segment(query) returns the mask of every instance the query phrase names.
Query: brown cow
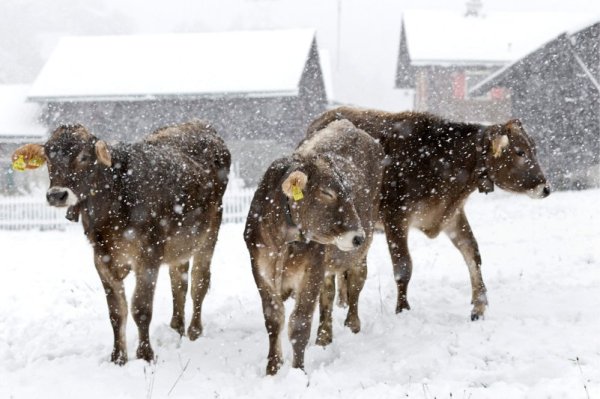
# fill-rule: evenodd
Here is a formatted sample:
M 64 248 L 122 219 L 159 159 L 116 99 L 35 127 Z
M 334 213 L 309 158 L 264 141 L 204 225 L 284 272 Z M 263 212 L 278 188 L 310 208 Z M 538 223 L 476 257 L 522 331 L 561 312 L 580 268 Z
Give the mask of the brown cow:
M 309 127 L 307 137 L 335 120 L 347 119 L 380 141 L 389 160 L 384 175 L 382 190 L 381 215 L 392 259 L 398 291 L 396 313 L 410 308 L 407 299 L 407 288 L 412 272 L 412 263 L 407 245 L 408 227 L 415 227 L 423 231 L 428 237 L 433 238 L 443 231 L 462 254 L 468 266 L 472 285 L 472 305 L 471 319 L 476 320 L 483 316 L 487 303 L 486 289 L 481 274 L 481 260 L 477 243 L 466 217 L 464 206 L 469 195 L 477 189 L 481 192 L 487 193 L 493 190 L 494 185 L 511 192 L 526 193 L 535 198 L 543 198 L 549 195 L 550 190 L 536 157 L 535 145 L 524 129 L 520 121 L 515 119 L 506 123 L 488 126 L 478 124 L 451 122 L 429 114 L 411 112 L 397 113 L 341 107 L 322 114 Z
M 267 374 L 275 374 L 282 363 L 280 336 L 285 316 L 284 301 L 292 295 L 296 300 L 295 307 L 290 317 L 288 331 L 293 347 L 293 367 L 303 368 L 305 350 L 310 334 L 312 317 L 325 274 L 345 269 L 355 282 L 350 289 L 350 295 L 358 295 L 363 284 L 367 250 L 372 240 L 383 167 L 383 150 L 377 142 L 347 121 L 338 121 L 331 124 L 303 142 L 292 155 L 275 161 L 266 172 L 254 196 L 248 216 L 244 237 L 250 254 L 253 273 L 261 298 L 269 340 Z M 332 298 L 321 298 L 329 303 L 322 304 L 321 323 L 319 327 L 319 340 L 331 341 L 331 325 L 323 311 L 331 313 Z M 360 328 L 357 309 L 353 306 L 346 322 L 355 329 Z
M 69 206 L 70 218 L 76 218 L 81 213 L 84 230 L 94 250 L 94 262 L 105 291 L 114 338 L 111 360 L 120 365 L 127 361 L 125 328 L 127 316 L 127 308 L 123 280 L 133 268 L 136 280 L 132 311 L 139 333 L 139 344 L 136 357 L 151 361 L 154 357 L 149 338 L 149 326 L 152 316 L 153 300 L 159 265 L 169 264 L 173 296 L 173 317 L 170 325 L 180 333 L 184 334 L 184 309 L 188 280 L 189 259 L 193 256 L 192 280 L 193 317 L 187 333 L 190 339 L 195 340 L 202 332 L 201 306 L 210 282 L 210 264 L 222 216 L 221 200 L 226 187 L 230 161 L 229 152 L 210 124 L 199 121 L 159 129 L 141 142 L 132 144 L 120 143 L 110 145 L 91 134 L 81 125 L 63 125 L 56 129 L 44 145 L 30 144 L 16 150 L 12 160 L 28 161 L 35 158 L 47 161 L 50 183 L 47 198 L 50 205 L 60 207 Z

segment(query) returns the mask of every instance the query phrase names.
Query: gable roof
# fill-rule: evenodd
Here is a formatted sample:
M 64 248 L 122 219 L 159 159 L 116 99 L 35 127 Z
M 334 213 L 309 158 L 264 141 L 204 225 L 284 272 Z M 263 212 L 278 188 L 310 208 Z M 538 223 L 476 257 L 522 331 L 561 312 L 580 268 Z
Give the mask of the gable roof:
M 40 113 L 40 105 L 25 102 L 30 85 L 0 85 L 0 140 L 5 143 L 8 142 L 19 142 L 25 139 L 30 138 L 36 139 L 43 137 L 46 133 L 46 129 L 38 120 Z
M 590 15 L 581 13 L 521 12 L 493 12 L 479 17 L 467 16 L 458 11 L 415 10 L 405 12 L 403 16 L 406 31 L 407 45 L 412 65 L 479 64 L 503 64 L 517 59 L 532 51 L 544 42 L 575 25 L 579 25 L 590 19 Z
M 509 64 L 495 72 L 472 87 L 469 91 L 471 95 L 482 95 L 496 86 L 511 87 L 511 82 L 516 76 L 521 74 L 525 76 L 532 73 L 536 73 L 537 70 L 544 67 L 544 58 L 551 56 L 558 51 L 566 51 L 573 60 L 583 76 L 588 80 L 598 93 L 600 93 L 600 84 L 598 79 L 590 69 L 590 65 L 586 65 L 573 43 L 574 37 L 583 31 L 592 28 L 600 29 L 600 22 L 595 23 L 577 32 L 571 33 L 562 33 L 525 56 Z M 597 41 L 596 48 L 600 48 L 600 36 L 592 39 Z M 600 66 L 596 66 L 597 71 Z
M 227 95 L 252 96 L 297 95 L 301 76 L 315 38 L 315 31 L 311 29 L 284 30 L 117 36 L 64 37 L 59 43 L 32 86 L 29 96 L 31 101 L 92 100 L 117 98 L 138 99 L 179 96 L 220 96 Z

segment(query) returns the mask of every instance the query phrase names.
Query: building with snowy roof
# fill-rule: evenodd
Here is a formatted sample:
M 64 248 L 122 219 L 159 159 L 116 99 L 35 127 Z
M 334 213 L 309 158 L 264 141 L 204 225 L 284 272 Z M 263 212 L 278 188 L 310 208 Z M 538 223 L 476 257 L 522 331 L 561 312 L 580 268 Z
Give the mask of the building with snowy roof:
M 250 184 L 255 184 L 271 161 L 282 154 L 289 152 L 303 136 L 309 121 L 325 109 L 327 101 L 324 76 L 314 29 L 285 30 L 90 37 L 66 37 L 61 40 L 33 84 L 28 99 L 43 105 L 43 122 L 50 128 L 63 123 L 82 123 L 98 136 L 110 140 L 135 141 L 161 126 L 199 118 L 212 122 L 220 135 L 225 139 L 232 152 L 234 162 L 239 162 L 244 179 Z
M 35 177 L 29 176 L 28 178 L 14 173 L 11 168 L 11 154 L 18 146 L 32 142 L 42 142 L 46 136 L 47 130 L 39 120 L 41 109 L 39 105 L 26 102 L 26 98 L 30 85 L 0 85 L 0 194 L 12 193 L 19 188 L 27 187 L 26 181 L 43 179 L 43 175 L 34 173 Z
M 537 143 L 539 157 L 555 187 L 564 189 L 594 187 L 600 187 L 600 21 L 583 28 L 561 34 L 488 77 L 473 87 L 471 93 L 478 96 L 500 88 L 510 91 L 513 116 L 520 118 Z
M 491 74 L 538 47 L 542 43 L 572 26 L 588 19 L 588 15 L 576 13 L 570 14 L 561 13 L 495 12 L 487 13 L 477 6 L 478 1 L 472 1 L 471 7 L 465 12 L 445 10 L 412 10 L 403 13 L 395 84 L 396 88 L 415 88 L 414 109 L 420 111 L 427 111 L 452 119 L 488 123 L 504 122 L 511 113 L 511 102 L 507 92 L 500 88 L 478 95 L 473 95 L 469 89 Z

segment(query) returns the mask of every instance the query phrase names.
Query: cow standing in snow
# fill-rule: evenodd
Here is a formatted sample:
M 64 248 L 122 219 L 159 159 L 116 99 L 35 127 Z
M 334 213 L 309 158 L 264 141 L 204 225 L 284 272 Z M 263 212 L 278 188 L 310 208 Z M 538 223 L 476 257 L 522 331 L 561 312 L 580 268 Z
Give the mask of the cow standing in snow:
M 480 268 L 481 262 L 478 246 L 464 211 L 464 206 L 470 194 L 477 190 L 486 193 L 493 191 L 494 185 L 511 192 L 526 193 L 535 198 L 544 198 L 551 192 L 537 159 L 535 146 L 532 139 L 528 136 L 519 120 L 512 120 L 506 123 L 488 126 L 477 124 L 451 122 L 426 113 L 390 113 L 374 110 L 364 110 L 347 107 L 341 107 L 326 112 L 312 122 L 308 130 L 308 137 L 335 120 L 348 120 L 380 141 L 389 160 L 384 173 L 382 189 L 381 215 L 391 255 L 398 292 L 396 313 L 410 308 L 407 298 L 407 289 L 412 273 L 412 263 L 407 244 L 408 231 L 411 226 L 421 230 L 430 238 L 436 237 L 440 232 L 444 232 L 464 257 L 469 270 L 472 289 L 472 305 L 471 319 L 476 320 L 483 316 L 488 302 Z M 348 297 L 351 305 L 356 298 Z
M 325 275 L 345 270 L 356 282 L 349 290 L 349 296 L 358 295 L 366 276 L 361 274 L 365 268 L 367 251 L 371 242 L 375 222 L 383 167 L 383 148 L 366 133 L 356 128 L 349 121 L 339 121 L 331 124 L 303 142 L 291 156 L 277 160 L 267 170 L 253 198 L 247 220 L 244 236 L 250 254 L 253 274 L 261 297 L 269 343 L 267 374 L 276 374 L 282 362 L 280 335 L 285 317 L 284 300 L 291 296 L 296 299 L 295 308 L 290 316 L 288 332 L 293 346 L 293 367 L 303 368 L 305 350 L 310 334 L 312 318 Z M 321 303 L 321 322 L 319 326 L 319 339 L 323 344 L 331 341 L 331 312 L 333 297 L 329 297 L 329 303 Z M 357 307 L 351 307 L 346 323 L 356 332 L 360 327 Z
M 28 144 L 16 150 L 12 159 L 30 165 L 32 160 L 38 160 L 36 165 L 47 162 L 50 181 L 47 200 L 51 206 L 69 207 L 68 216 L 74 220 L 81 214 L 84 231 L 94 249 L 94 262 L 106 294 L 110 319 L 114 334 L 114 346 L 111 357 L 113 363 L 124 364 L 127 360 L 125 327 L 128 312 L 123 280 L 133 268 L 136 280 L 132 311 L 140 335 L 136 356 L 149 362 L 155 357 L 148 337 L 152 313 L 154 292 L 160 264 L 169 264 L 173 296 L 173 313 L 171 327 L 184 335 L 184 308 L 188 282 L 189 259 L 193 257 L 191 278 L 193 306 L 193 317 L 187 333 L 192 341 L 202 333 L 201 307 L 210 282 L 210 265 L 222 216 L 222 196 L 226 188 L 231 156 L 222 140 L 208 123 L 196 121 L 157 130 L 143 141 L 131 144 L 121 143 L 110 145 L 91 134 L 82 125 L 63 125 L 56 129 L 44 145 Z

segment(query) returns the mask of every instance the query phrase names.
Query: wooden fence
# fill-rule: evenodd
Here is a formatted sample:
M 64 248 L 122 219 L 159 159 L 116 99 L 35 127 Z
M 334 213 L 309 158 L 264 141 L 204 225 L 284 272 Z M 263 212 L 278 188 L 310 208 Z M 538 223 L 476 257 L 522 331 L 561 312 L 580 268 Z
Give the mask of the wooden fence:
M 55 208 L 48 205 L 43 194 L 34 196 L 26 196 L 0 197 L 0 230 L 22 230 L 29 229 L 52 230 L 63 230 L 75 224 L 65 219 L 66 208 Z M 235 189 L 227 190 L 223 198 L 223 223 L 242 223 L 245 221 L 255 188 L 235 188 Z

